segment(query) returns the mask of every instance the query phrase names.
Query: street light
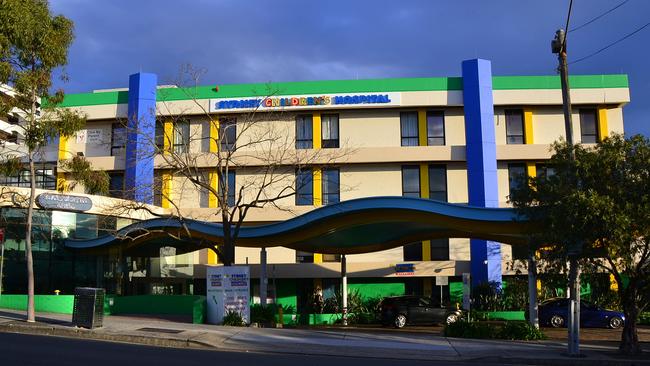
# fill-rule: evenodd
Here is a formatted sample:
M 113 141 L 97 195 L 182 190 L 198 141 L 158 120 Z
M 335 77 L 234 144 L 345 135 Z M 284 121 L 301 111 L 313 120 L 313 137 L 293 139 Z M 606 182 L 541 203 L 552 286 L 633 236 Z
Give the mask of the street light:
M 568 306 L 568 315 L 569 319 L 568 330 L 568 352 L 569 356 L 580 356 L 579 342 L 580 320 L 580 293 L 579 270 L 578 258 L 581 252 L 580 244 L 576 245 L 571 245 L 567 253 L 569 257 L 569 280 L 570 300 Z M 551 43 L 552 52 L 558 54 L 559 70 L 561 80 L 566 139 L 569 147 L 569 157 L 570 161 L 574 161 L 575 157 L 573 149 L 573 137 L 572 114 L 568 73 L 566 39 L 566 32 L 562 29 L 558 29 Z

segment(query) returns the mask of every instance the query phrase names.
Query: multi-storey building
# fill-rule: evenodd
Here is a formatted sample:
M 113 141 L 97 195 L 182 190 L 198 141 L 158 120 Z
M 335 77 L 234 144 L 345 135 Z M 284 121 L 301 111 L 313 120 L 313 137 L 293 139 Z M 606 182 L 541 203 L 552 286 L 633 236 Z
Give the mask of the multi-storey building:
M 170 147 L 191 153 L 215 149 L 203 137 L 215 135 L 210 119 L 230 124 L 249 115 L 252 109 L 277 112 L 264 120 L 291 141 L 290 149 L 345 151 L 333 160 L 314 161 L 294 179 L 311 182 L 297 187 L 296 195 L 277 202 L 283 209 L 268 208 L 250 211 L 246 221 L 254 225 L 281 221 L 327 204 L 370 196 L 407 196 L 489 207 L 508 206 L 508 195 L 520 175 L 550 174 L 544 164 L 552 156 L 551 143 L 565 136 L 560 83 L 558 76 L 492 76 L 488 60 L 464 61 L 462 77 L 327 81 L 207 86 L 195 88 L 158 87 L 155 74 L 132 74 L 128 89 L 68 95 L 62 106 L 84 112 L 88 118 L 86 129 L 73 138 L 62 138 L 43 153 L 44 161 L 53 163 L 81 153 L 98 169 L 106 170 L 111 178 L 111 196 L 121 199 L 124 191 L 133 199 L 153 204 L 160 213 L 175 213 L 169 201 L 186 217 L 219 222 L 215 200 L 180 177 L 161 168 L 160 158 L 129 153 L 141 149 L 146 139 L 129 134 L 124 123 L 129 118 L 151 122 L 142 132 L 151 142 L 164 131 L 171 131 Z M 369 296 L 403 293 L 443 294 L 456 291 L 461 273 L 470 272 L 473 254 L 481 263 L 506 275 L 514 275 L 508 264 L 518 255 L 509 245 L 492 243 L 493 254 L 477 251 L 487 243 L 460 237 L 411 243 L 385 251 L 347 256 L 347 270 L 351 287 L 360 289 Z M 570 77 L 575 142 L 592 145 L 612 133 L 623 133 L 623 106 L 630 100 L 626 75 L 577 75 Z M 272 296 L 300 307 L 317 287 L 322 288 L 327 298 L 339 284 L 339 256 L 299 252 L 281 247 L 267 248 Z M 201 292 L 206 265 L 219 262 L 212 252 L 204 250 L 179 256 L 161 252 L 161 258 L 128 261 L 132 292 Z M 101 206 L 112 199 L 91 196 L 96 206 L 86 213 L 50 213 L 51 227 L 72 227 L 78 237 L 92 237 L 150 215 L 142 213 L 137 217 L 101 210 Z M 119 265 L 109 257 L 100 262 L 90 258 L 82 263 L 89 268 L 86 283 L 94 286 L 94 268 L 106 287 Z M 227 177 L 233 193 L 256 176 L 255 167 L 243 161 Z M 253 278 L 259 273 L 260 249 L 237 248 L 235 263 L 252 265 Z M 394 268 L 399 263 L 415 263 L 414 271 L 403 277 Z M 73 191 L 82 196 L 84 187 L 77 186 Z M 59 180 L 67 177 L 59 169 Z M 48 251 L 56 253 L 53 243 Z

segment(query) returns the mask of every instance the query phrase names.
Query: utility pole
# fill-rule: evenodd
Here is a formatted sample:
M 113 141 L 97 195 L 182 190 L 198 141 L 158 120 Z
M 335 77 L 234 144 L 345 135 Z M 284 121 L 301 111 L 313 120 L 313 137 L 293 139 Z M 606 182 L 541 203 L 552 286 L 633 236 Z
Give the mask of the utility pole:
M 580 281 L 579 276 L 580 270 L 578 262 L 578 258 L 581 252 L 581 246 L 577 243 L 572 243 L 567 253 L 569 257 L 569 287 L 568 322 L 568 352 L 569 356 L 577 357 L 580 356 L 579 331 L 580 333 Z M 575 159 L 573 147 L 573 136 L 572 113 L 568 75 L 566 37 L 565 31 L 561 29 L 556 32 L 555 38 L 552 42 L 552 52 L 558 54 L 560 76 L 561 80 L 566 139 L 569 147 L 569 158 L 572 163 Z

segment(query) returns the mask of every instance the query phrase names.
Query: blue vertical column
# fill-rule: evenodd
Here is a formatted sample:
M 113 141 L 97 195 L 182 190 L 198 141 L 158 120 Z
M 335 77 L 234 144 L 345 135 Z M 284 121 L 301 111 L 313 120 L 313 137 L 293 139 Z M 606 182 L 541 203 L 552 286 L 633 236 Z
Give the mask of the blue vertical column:
M 462 66 L 464 111 L 465 117 L 466 152 L 468 183 L 469 205 L 481 207 L 498 207 L 498 186 L 495 136 L 491 62 L 487 60 L 474 59 L 463 61 Z M 500 285 L 502 280 L 501 257 L 500 243 L 478 239 L 470 239 L 471 261 L 471 279 L 473 286 L 485 282 L 496 282 Z
M 125 190 L 128 198 L 135 201 L 149 204 L 153 204 L 154 174 L 154 154 L 156 111 L 156 98 L 157 78 L 156 74 L 146 73 L 138 73 L 129 76 L 128 113 L 125 174 Z

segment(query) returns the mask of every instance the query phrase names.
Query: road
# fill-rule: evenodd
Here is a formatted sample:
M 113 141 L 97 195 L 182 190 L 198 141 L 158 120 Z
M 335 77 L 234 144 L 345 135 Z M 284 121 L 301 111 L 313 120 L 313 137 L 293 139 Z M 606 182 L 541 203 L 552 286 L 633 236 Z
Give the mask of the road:
M 128 344 L 32 335 L 0 333 L 0 365 L 5 366 L 21 366 L 36 365 L 59 366 L 78 366 L 82 365 L 101 366 L 144 365 L 167 366 L 181 366 L 217 364 L 221 366 L 232 365 L 276 365 L 281 366 L 305 364 L 311 366 L 340 366 L 365 364 L 370 363 L 374 366 L 388 365 L 393 366 L 444 365 L 448 364 L 476 366 L 475 363 L 440 361 L 429 361 L 357 358 L 353 357 L 319 356 L 239 352 L 162 348 Z

